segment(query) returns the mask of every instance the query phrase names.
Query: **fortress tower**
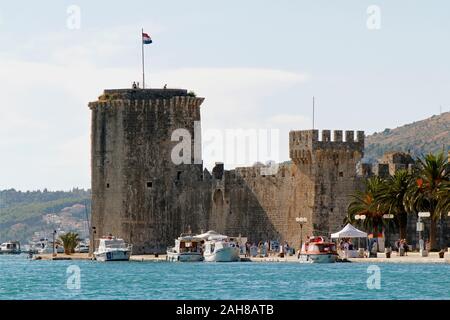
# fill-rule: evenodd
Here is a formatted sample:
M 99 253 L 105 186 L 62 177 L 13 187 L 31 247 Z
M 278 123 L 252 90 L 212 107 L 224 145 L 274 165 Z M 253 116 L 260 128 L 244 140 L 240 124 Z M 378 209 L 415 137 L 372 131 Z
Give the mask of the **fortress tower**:
M 92 226 L 96 228 L 95 239 L 110 233 L 132 243 L 134 254 L 164 252 L 180 234 L 190 229 L 194 233 L 210 229 L 232 236 L 242 235 L 252 242 L 271 240 L 288 241 L 291 245 L 298 246 L 300 239 L 299 227 L 295 221 L 296 216 L 308 217 L 308 224 L 304 230 L 304 236 L 315 234 L 326 235 L 340 228 L 346 215 L 350 195 L 359 187 L 360 180 L 356 176 L 356 166 L 363 156 L 364 133 L 360 132 L 346 131 L 344 141 L 342 131 L 335 131 L 333 140 L 330 131 L 324 129 L 321 140 L 317 130 L 290 132 L 290 163 L 279 164 L 278 170 L 268 171 L 258 166 L 224 170 L 224 163 L 218 163 L 211 173 L 202 166 L 200 150 L 200 106 L 204 99 L 195 97 L 180 89 L 124 89 L 120 90 L 105 90 L 98 100 L 89 104 L 92 114 Z M 185 154 L 176 148 L 185 137 L 172 136 L 179 128 L 193 139 L 186 141 L 191 154 Z M 174 151 L 188 159 L 180 165 L 173 160 Z
M 170 140 L 175 129 L 187 129 L 192 137 L 192 150 L 194 150 L 194 136 L 200 134 L 194 130 L 194 121 L 200 121 L 200 106 L 204 99 L 188 95 L 187 90 L 175 89 L 123 89 L 121 90 L 105 90 L 98 100 L 89 104 L 92 114 L 91 142 L 92 192 L 92 226 L 96 228 L 96 238 L 109 234 L 121 237 L 134 245 L 132 253 L 149 253 L 164 251 L 172 241 L 189 227 L 196 229 L 203 220 L 202 198 L 206 194 L 195 190 L 202 179 L 202 164 L 194 164 L 194 151 L 191 155 L 191 164 L 176 165 L 172 162 L 171 155 L 173 148 L 179 142 Z
M 319 234 L 326 235 L 336 231 L 341 225 L 346 215 L 349 202 L 349 197 L 359 186 L 360 182 L 357 176 L 357 165 L 363 157 L 364 143 L 364 131 L 357 131 L 355 140 L 355 131 L 345 131 L 345 142 L 342 131 L 336 130 L 332 139 L 330 130 L 323 130 L 321 139 L 319 141 L 319 130 L 310 130 L 308 131 L 290 131 L 290 156 L 307 183 L 308 188 L 313 188 L 313 199 L 309 199 L 314 205 L 307 211 L 306 216 L 310 222 L 309 227 L 313 234 Z

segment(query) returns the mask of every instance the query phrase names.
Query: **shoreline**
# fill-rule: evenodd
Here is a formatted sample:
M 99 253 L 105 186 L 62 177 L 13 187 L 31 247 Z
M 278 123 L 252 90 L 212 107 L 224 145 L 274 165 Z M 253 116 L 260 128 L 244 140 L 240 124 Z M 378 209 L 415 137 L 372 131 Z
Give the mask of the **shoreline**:
M 386 258 L 384 253 L 378 253 L 376 258 L 350 258 L 347 260 L 351 263 L 377 264 L 378 263 L 396 263 L 400 264 L 402 263 L 421 264 L 425 263 L 432 264 L 438 263 L 443 264 L 450 264 L 450 253 L 446 252 L 443 258 L 439 258 L 438 253 L 434 252 L 430 253 L 428 257 L 422 257 L 416 252 L 411 252 L 406 256 L 400 257 L 395 253 L 392 254 L 391 258 Z M 94 261 L 93 257 L 86 253 L 75 253 L 70 255 L 58 254 L 54 257 L 50 254 L 38 254 L 34 255 L 33 260 L 61 261 L 62 260 L 90 260 Z M 272 263 L 298 263 L 297 256 L 289 256 L 282 258 L 275 256 L 245 258 L 241 255 L 241 262 Z M 166 262 L 166 255 L 160 255 L 156 257 L 152 254 L 147 255 L 133 255 L 130 257 L 130 261 L 139 262 Z

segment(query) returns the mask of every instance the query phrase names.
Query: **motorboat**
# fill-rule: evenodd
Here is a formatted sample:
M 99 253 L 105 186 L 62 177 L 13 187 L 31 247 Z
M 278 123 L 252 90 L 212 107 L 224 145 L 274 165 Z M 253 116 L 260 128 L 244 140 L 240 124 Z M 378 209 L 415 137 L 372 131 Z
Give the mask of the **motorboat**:
M 203 254 L 205 262 L 235 262 L 240 261 L 240 251 L 239 244 L 231 239 L 227 236 L 219 234 L 214 231 L 209 231 L 203 234 L 195 236 L 204 240 L 204 250 Z
M 299 256 L 299 261 L 302 263 L 334 263 L 338 260 L 338 255 L 336 249 L 336 245 L 332 242 L 328 241 L 325 237 L 321 236 L 313 236 L 308 239 L 308 241 L 303 244 Z
M 18 241 L 7 241 L 9 242 L 2 243 L 0 246 L 0 254 L 19 254 L 21 253 L 21 249 L 20 244 Z
M 75 249 L 75 252 L 78 253 L 89 253 L 89 244 L 83 243 L 79 243 Z
M 167 248 L 167 253 L 166 260 L 174 262 L 196 262 L 203 261 L 204 259 L 202 251 L 202 244 L 203 240 L 197 237 L 190 234 L 181 234 L 175 241 L 175 246 Z
M 97 261 L 129 261 L 131 255 L 132 249 L 132 245 L 126 243 L 123 239 L 119 238 L 109 235 L 110 236 L 99 238 L 99 246 L 95 252 L 94 251 L 94 256 Z
M 37 252 L 40 254 L 52 254 L 53 252 L 60 253 L 64 253 L 64 246 L 57 242 L 53 243 L 53 241 L 43 240 L 44 241 L 40 241 L 37 245 Z

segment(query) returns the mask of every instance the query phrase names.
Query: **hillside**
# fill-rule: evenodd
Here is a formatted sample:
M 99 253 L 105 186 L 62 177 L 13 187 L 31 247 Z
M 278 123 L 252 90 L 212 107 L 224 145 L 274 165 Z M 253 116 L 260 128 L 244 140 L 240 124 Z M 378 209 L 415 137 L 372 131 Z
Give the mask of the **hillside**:
M 18 240 L 25 243 L 38 233 L 46 234 L 51 233 L 51 229 L 64 227 L 64 222 L 77 232 L 81 222 L 86 223 L 86 214 L 85 205 L 87 205 L 87 211 L 89 211 L 90 205 L 90 191 L 75 189 L 69 192 L 58 191 L 54 192 L 50 192 L 46 190 L 42 191 L 22 192 L 12 189 L 0 191 L 0 241 L 14 240 Z
M 393 129 L 387 129 L 382 132 L 371 135 L 366 137 L 365 160 L 371 162 L 381 157 L 385 152 L 392 151 L 410 151 L 411 155 L 415 158 L 423 154 L 441 152 L 444 146 L 445 151 L 450 150 L 450 112 L 440 114 L 427 119 L 409 124 Z

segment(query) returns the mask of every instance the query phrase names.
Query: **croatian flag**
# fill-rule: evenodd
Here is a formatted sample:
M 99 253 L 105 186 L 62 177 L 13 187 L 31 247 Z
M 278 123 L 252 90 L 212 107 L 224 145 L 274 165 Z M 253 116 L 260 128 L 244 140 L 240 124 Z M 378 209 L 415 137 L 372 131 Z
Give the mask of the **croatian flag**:
M 142 38 L 143 44 L 151 44 L 152 42 L 152 40 L 150 36 L 146 33 L 142 33 Z

